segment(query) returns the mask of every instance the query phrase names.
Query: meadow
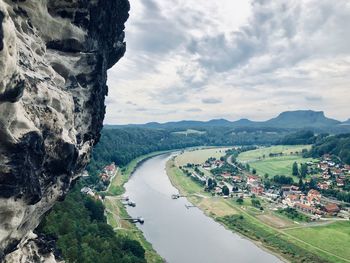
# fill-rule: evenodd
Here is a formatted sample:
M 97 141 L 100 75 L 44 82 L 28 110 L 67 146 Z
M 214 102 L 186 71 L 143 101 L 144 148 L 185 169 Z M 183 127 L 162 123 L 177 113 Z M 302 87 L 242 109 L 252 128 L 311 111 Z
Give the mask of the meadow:
M 294 162 L 296 162 L 300 165 L 301 163 L 312 162 L 317 160 L 310 158 L 303 158 L 300 153 L 304 149 L 310 149 L 311 146 L 307 145 L 291 146 L 282 146 L 274 146 L 255 150 L 242 153 L 238 156 L 237 160 L 242 163 L 248 163 L 252 169 L 256 169 L 258 175 L 263 176 L 266 174 L 268 174 L 270 178 L 276 175 L 280 175 L 291 176 L 297 182 L 298 178 L 292 175 L 292 167 Z M 283 153 L 283 156 L 272 157 L 268 156 L 271 154 L 275 154 L 278 153 Z
M 177 158 L 176 156 L 176 163 L 178 166 L 182 166 L 187 164 L 188 163 L 197 164 L 201 164 L 205 162 L 209 157 L 213 157 L 217 159 L 220 159 L 220 157 L 224 156 L 227 149 L 231 149 L 226 147 L 227 148 L 210 148 L 195 150 L 186 151 L 178 156 Z
M 332 253 L 349 260 L 350 262 L 350 221 L 344 221 L 342 222 L 338 222 L 328 225 L 324 226 L 320 226 L 305 228 L 300 228 L 296 229 L 286 230 L 287 233 L 297 238 L 315 246 L 328 252 Z

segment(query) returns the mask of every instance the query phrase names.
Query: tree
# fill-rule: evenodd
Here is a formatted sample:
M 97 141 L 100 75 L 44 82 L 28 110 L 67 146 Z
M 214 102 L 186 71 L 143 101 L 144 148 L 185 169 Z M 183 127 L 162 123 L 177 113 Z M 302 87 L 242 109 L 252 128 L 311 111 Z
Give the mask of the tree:
M 244 201 L 243 198 L 239 198 L 235 201 L 240 205 L 242 205 Z
M 208 190 L 211 190 L 215 188 L 216 186 L 216 181 L 214 179 L 210 178 L 208 180 Z
M 265 189 L 270 189 L 271 185 L 271 183 L 269 179 L 265 179 L 263 183 L 264 183 Z
M 309 186 L 310 189 L 317 189 L 317 180 L 314 178 L 313 177 L 310 181 Z
M 250 169 L 250 166 L 247 162 L 246 167 L 246 169 L 249 173 Z
M 306 176 L 308 172 L 308 168 L 307 164 L 303 163 L 302 165 L 301 163 L 300 176 L 302 178 L 306 178 Z
M 261 206 L 261 204 L 259 200 L 254 198 L 251 200 L 252 205 L 257 208 L 260 208 Z
M 229 188 L 225 185 L 224 187 L 223 185 L 222 192 L 225 196 L 227 196 L 229 195 Z
M 299 183 L 298 183 L 300 190 L 304 190 L 305 188 L 305 186 L 303 182 L 302 178 L 299 178 Z
M 254 175 L 257 173 L 256 169 L 253 169 L 252 172 L 253 176 Z
M 293 176 L 298 176 L 299 174 L 298 168 L 298 164 L 295 162 L 294 161 L 292 168 L 292 172 Z

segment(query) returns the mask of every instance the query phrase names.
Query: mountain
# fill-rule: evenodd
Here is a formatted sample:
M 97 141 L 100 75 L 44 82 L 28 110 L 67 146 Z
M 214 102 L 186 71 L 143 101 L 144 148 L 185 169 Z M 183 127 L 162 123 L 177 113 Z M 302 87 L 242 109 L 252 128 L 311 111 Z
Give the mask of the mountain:
M 322 111 L 300 110 L 298 111 L 287 111 L 282 113 L 277 117 L 272 119 L 265 122 L 264 123 L 265 126 L 272 127 L 299 128 L 316 128 L 329 127 L 337 125 L 342 122 L 336 120 L 325 117 L 324 112 Z
M 253 126 L 258 124 L 258 122 L 255 122 L 248 119 L 240 119 L 240 120 L 232 122 L 230 123 L 235 127 L 248 127 Z
M 348 119 L 348 120 L 341 123 L 340 125 L 350 125 L 350 119 Z
M 254 121 L 247 119 L 242 119 L 235 121 L 231 121 L 224 119 L 215 119 L 207 121 L 195 121 L 191 120 L 189 121 L 185 120 L 176 122 L 170 122 L 164 123 L 152 122 L 144 124 L 118 125 L 105 125 L 105 129 L 108 129 L 122 127 L 139 127 L 157 129 L 163 129 L 167 128 L 176 129 L 185 129 L 192 128 L 197 129 L 215 127 L 244 128 L 250 128 L 254 129 L 261 128 L 296 129 L 313 129 L 322 132 L 331 132 L 340 133 L 345 129 L 349 130 L 344 126 L 350 125 L 350 120 L 343 123 L 337 120 L 326 117 L 323 111 L 301 110 L 295 111 L 288 111 L 280 113 L 277 117 L 264 121 Z

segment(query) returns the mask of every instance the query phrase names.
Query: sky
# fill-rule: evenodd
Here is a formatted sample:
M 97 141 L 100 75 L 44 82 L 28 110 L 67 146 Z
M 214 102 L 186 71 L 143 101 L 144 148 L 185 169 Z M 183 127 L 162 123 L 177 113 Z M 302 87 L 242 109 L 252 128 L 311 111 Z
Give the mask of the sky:
M 105 124 L 120 124 L 175 121 L 180 120 L 206 120 L 220 118 L 231 120 L 246 118 L 254 120 L 265 120 L 275 116 L 284 111 L 301 109 L 322 110 L 329 117 L 344 121 L 350 117 L 350 1 L 346 0 L 199 0 L 130 0 L 131 7 L 130 16 L 126 26 L 127 53 L 108 73 L 109 94 L 106 100 L 107 108 Z

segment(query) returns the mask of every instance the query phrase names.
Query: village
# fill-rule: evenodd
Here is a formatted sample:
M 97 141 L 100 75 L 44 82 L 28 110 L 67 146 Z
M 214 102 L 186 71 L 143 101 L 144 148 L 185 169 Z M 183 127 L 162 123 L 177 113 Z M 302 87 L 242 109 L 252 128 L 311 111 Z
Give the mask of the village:
M 231 198 L 236 199 L 237 203 L 242 203 L 247 198 L 254 198 L 254 205 L 262 210 L 267 209 L 274 211 L 284 212 L 286 211 L 288 215 L 296 213 L 302 215 L 307 221 L 311 221 L 334 218 L 349 220 L 350 214 L 350 204 L 349 200 L 339 200 L 343 193 L 348 194 L 350 186 L 350 166 L 343 163 L 333 156 L 326 154 L 321 158 L 312 162 L 308 161 L 301 165 L 305 167 L 304 175 L 305 179 L 301 177 L 298 184 L 289 177 L 283 175 L 272 178 L 265 176 L 258 175 L 255 169 L 250 169 L 249 165 L 241 163 L 236 160 L 230 154 L 238 149 L 233 149 L 230 151 L 226 151 L 226 155 L 218 159 L 212 157 L 201 164 L 194 164 L 188 163 L 180 168 L 185 174 L 204 187 L 205 191 L 211 192 L 215 196 L 221 196 L 226 199 Z M 261 203 L 268 204 L 263 206 Z
M 117 173 L 119 168 L 116 166 L 114 162 L 109 165 L 105 166 L 102 170 L 97 176 L 96 183 L 86 186 L 81 189 L 81 193 L 88 195 L 95 199 L 99 199 L 101 200 L 103 199 L 103 195 L 99 194 L 99 192 L 103 192 L 107 190 L 113 178 Z M 82 175 L 82 178 L 86 178 L 90 176 L 88 172 L 84 171 Z

